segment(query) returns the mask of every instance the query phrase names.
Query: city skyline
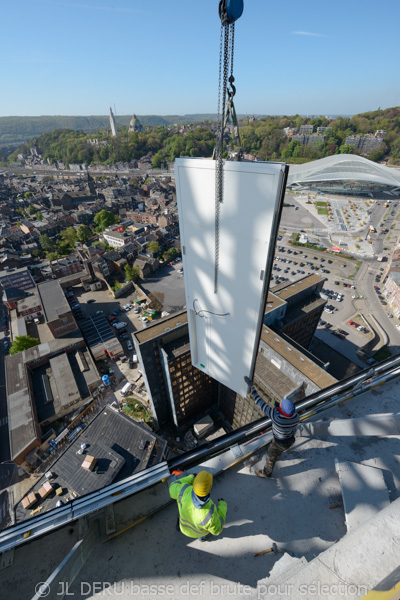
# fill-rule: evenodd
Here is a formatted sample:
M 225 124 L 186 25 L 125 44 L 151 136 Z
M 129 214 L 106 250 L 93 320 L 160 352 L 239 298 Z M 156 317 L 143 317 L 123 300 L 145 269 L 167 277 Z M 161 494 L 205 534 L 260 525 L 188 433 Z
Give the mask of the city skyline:
M 151 115 L 217 113 L 218 69 L 220 25 L 217 0 L 203 0 L 199 10 L 192 4 L 179 0 L 167 5 L 157 0 L 144 4 L 134 0 L 116 0 L 112 6 L 108 0 L 64 1 L 37 0 L 34 4 L 21 0 L 18 6 L 10 3 L 2 9 L 3 22 L 9 24 L 2 37 L 0 60 L 4 93 L 0 101 L 0 116 L 79 115 L 106 115 L 111 105 L 117 116 L 130 114 Z M 340 0 L 332 8 L 310 0 L 304 6 L 289 0 L 284 15 L 278 6 L 257 0 L 245 3 L 243 15 L 236 25 L 235 46 L 236 109 L 239 114 L 352 114 L 400 105 L 400 83 L 395 79 L 397 52 L 397 24 L 400 7 L 394 0 L 388 0 L 385 11 L 377 12 L 371 0 L 363 3 L 363 9 Z

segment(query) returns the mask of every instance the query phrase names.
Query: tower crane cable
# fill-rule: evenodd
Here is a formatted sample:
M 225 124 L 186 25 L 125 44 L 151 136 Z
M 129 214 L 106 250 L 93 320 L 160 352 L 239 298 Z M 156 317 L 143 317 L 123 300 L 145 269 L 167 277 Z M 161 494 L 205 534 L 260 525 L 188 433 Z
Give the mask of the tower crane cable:
M 217 294 L 218 288 L 219 251 L 220 233 L 220 206 L 223 201 L 224 194 L 223 153 L 225 128 L 231 119 L 233 126 L 238 136 L 238 161 L 241 156 L 241 145 L 235 107 L 233 102 L 233 98 L 236 92 L 233 75 L 235 20 L 241 16 L 243 9 L 243 0 L 221 0 L 219 4 L 219 13 L 221 21 L 220 41 L 218 95 L 217 120 L 218 124 L 216 144 L 213 155 L 215 162 L 215 222 L 214 227 L 215 231 L 214 240 L 214 294 Z M 227 88 L 229 80 L 230 89 Z M 230 74 L 228 81 L 229 66 Z

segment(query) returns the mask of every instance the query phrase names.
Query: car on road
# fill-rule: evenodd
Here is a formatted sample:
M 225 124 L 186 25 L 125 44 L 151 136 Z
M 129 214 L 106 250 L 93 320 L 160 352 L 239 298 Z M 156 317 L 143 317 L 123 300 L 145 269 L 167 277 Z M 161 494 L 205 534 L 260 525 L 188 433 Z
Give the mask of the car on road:
M 89 298 L 87 301 L 88 304 L 93 303 L 96 301 L 94 298 Z
M 132 350 L 133 348 L 133 346 L 131 340 L 128 340 L 127 345 L 128 350 Z
M 328 329 L 332 328 L 332 324 L 328 322 L 325 324 L 325 328 Z
M 120 339 L 124 341 L 125 340 L 129 338 L 128 334 L 126 333 L 122 335 L 121 334 Z
M 374 290 L 377 291 L 379 290 L 379 287 L 378 286 L 374 286 Z
M 146 323 L 150 320 L 148 318 L 144 316 L 144 317 L 141 318 L 142 322 Z

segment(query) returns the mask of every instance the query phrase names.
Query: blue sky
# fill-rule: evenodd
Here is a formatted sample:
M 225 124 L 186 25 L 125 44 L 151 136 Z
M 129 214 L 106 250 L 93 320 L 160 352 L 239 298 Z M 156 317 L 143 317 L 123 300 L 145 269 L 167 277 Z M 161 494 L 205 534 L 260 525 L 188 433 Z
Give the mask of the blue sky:
M 111 105 L 119 115 L 215 113 L 217 108 L 219 36 L 218 0 L 46 0 L 2 0 L 0 7 L 2 30 L 0 41 L 0 69 L 1 77 L 0 116 L 19 115 L 106 115 Z M 237 86 L 236 107 L 238 113 L 277 114 L 351 114 L 400 105 L 399 44 L 400 0 L 386 0 L 383 4 L 370 0 L 337 0 L 333 3 L 313 0 L 274 2 L 267 0 L 244 0 L 244 13 L 236 25 L 235 64 L 234 72 Z

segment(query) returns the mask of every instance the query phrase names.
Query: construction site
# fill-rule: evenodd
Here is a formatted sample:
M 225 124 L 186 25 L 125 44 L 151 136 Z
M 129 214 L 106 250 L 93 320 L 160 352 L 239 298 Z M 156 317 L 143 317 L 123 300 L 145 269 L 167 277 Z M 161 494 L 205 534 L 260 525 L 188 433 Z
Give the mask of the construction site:
M 7 359 L 11 459 L 28 473 L 32 484 L 14 508 L 14 521 L 0 533 L 0 594 L 2 598 L 55 599 L 136 598 L 177 600 L 232 597 L 242 600 L 320 598 L 328 600 L 394 599 L 400 597 L 400 418 L 398 407 L 400 388 L 400 356 L 381 361 L 331 352 L 320 338 L 326 360 L 312 353 L 324 310 L 330 314 L 324 276 L 299 270 L 297 280 L 272 278 L 289 170 L 285 163 L 244 160 L 234 104 L 235 89 L 233 73 L 234 24 L 243 14 L 243 1 L 224 0 L 218 5 L 221 24 L 219 123 L 213 159 L 179 157 L 174 162 L 186 307 L 156 319 L 148 311 L 129 339 L 136 361 L 131 367 L 140 386 L 127 381 L 118 390 L 107 383 L 107 368 L 124 350 L 102 309 L 81 323 L 82 337 L 61 286 L 52 282 L 41 285 L 41 294 L 12 298 L 8 302 L 45 313 L 43 343 Z M 55 449 L 59 440 L 52 424 L 66 416 L 75 428 L 63 431 L 64 447 L 45 457 L 43 449 Z M 218 532 L 208 527 L 216 509 L 219 515 Z M 128 414 L 133 408 L 146 414 L 148 422 Z M 74 421 L 83 406 L 86 420 Z M 52 435 L 40 435 L 44 425 Z M 196 510 L 208 513 L 203 520 Z M 42 459 L 47 468 L 37 469 Z

